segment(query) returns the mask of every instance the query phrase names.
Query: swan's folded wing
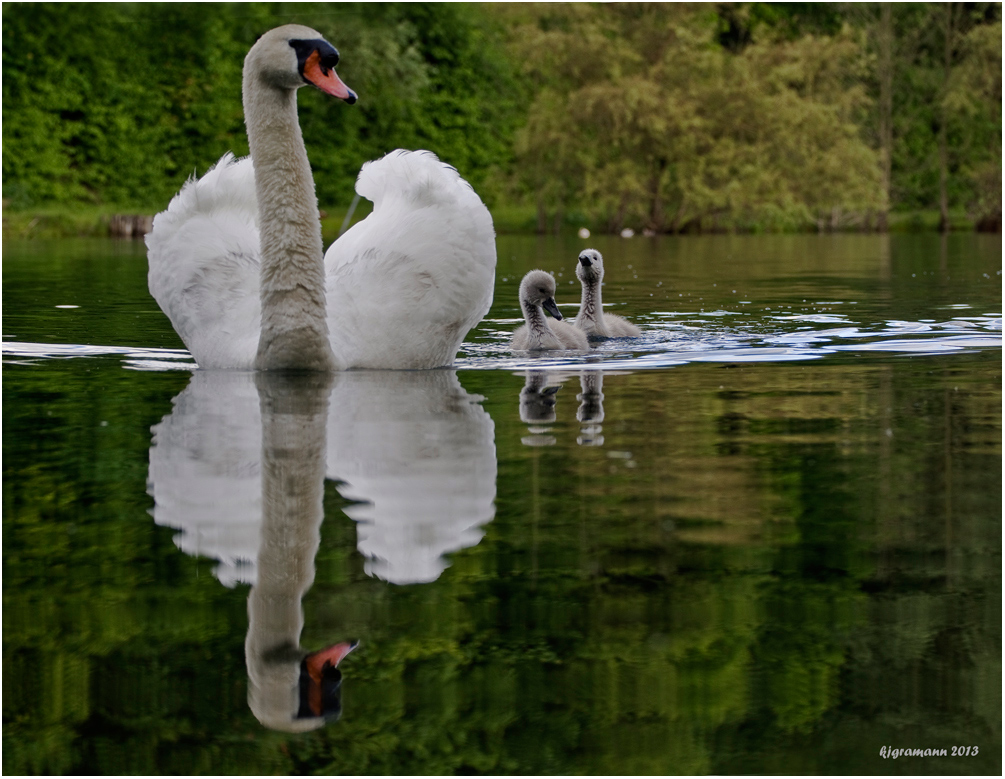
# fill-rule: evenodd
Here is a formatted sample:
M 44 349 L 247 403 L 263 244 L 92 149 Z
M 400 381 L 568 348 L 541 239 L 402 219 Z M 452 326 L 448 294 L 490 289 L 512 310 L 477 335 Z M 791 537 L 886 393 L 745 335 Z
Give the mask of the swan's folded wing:
M 329 328 L 334 349 L 353 367 L 429 368 L 451 364 L 464 336 L 481 320 L 491 306 L 496 258 L 495 237 L 491 216 L 478 196 L 453 168 L 440 162 L 431 152 L 395 152 L 362 167 L 356 191 L 374 202 L 374 211 L 331 246 L 325 256 Z
M 152 231 L 146 237 L 149 264 L 148 283 L 150 291 L 201 368 L 249 368 L 253 366 L 260 330 L 259 267 L 259 239 L 253 169 L 250 159 L 236 160 L 229 153 L 199 180 L 189 180 L 166 209 L 155 217 Z

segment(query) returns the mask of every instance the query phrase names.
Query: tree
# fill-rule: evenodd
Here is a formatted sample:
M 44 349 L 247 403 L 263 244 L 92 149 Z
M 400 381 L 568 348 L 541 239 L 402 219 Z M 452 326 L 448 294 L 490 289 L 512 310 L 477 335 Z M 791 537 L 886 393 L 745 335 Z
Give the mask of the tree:
M 888 215 L 891 199 L 892 168 L 894 53 L 893 9 L 891 2 L 880 3 L 879 23 L 877 31 L 879 97 L 878 102 L 879 146 L 882 180 L 883 202 L 878 219 L 878 228 L 885 231 L 888 226 Z
M 627 224 L 655 231 L 699 229 L 841 226 L 848 212 L 863 213 L 880 205 L 877 157 L 861 138 L 854 119 L 868 101 L 856 78 L 863 68 L 862 45 L 850 29 L 838 35 L 787 40 L 763 36 L 733 55 L 717 44 L 718 18 L 704 9 L 658 5 L 550 7 L 530 19 L 514 19 L 513 47 L 540 90 L 531 106 L 527 124 L 517 136 L 517 149 L 524 185 L 540 198 L 551 197 L 558 210 L 574 200 L 615 232 Z
M 980 229 L 1001 231 L 1002 158 L 1001 154 L 1002 84 L 1002 24 L 1000 19 L 993 23 L 976 25 L 959 41 L 960 62 L 950 75 L 943 103 L 945 113 L 960 117 L 962 158 L 961 171 L 972 187 L 967 203 L 969 214 Z

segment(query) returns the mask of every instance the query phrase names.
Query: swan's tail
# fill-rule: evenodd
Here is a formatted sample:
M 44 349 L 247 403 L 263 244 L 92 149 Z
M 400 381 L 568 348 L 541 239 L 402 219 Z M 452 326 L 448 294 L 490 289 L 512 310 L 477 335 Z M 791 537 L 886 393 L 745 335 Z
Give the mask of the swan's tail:
M 391 197 L 404 199 L 417 207 L 452 202 L 473 196 L 474 192 L 468 183 L 462 179 L 455 168 L 440 161 L 434 153 L 426 150 L 411 151 L 398 149 L 379 159 L 364 164 L 356 181 L 356 191 L 379 207 L 382 201 Z

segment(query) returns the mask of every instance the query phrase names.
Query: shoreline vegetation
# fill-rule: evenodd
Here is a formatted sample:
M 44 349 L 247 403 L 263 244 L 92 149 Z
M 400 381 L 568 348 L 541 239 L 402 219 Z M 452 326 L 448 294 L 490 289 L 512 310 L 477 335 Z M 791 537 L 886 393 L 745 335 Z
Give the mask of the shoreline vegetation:
M 21 211 L 15 211 L 5 207 L 3 211 L 2 240 L 45 240 L 69 238 L 115 238 L 141 240 L 144 233 L 124 234 L 112 228 L 116 217 L 140 217 L 149 222 L 154 214 L 145 209 L 125 208 L 111 209 L 93 206 L 80 207 L 65 205 Z M 497 234 L 538 234 L 535 209 L 529 206 L 491 209 Z M 890 214 L 886 231 L 901 233 L 936 232 L 940 230 L 940 215 L 938 210 L 930 209 Z M 322 208 L 321 221 L 323 238 L 326 245 L 337 239 L 348 208 Z M 592 235 L 605 234 L 604 226 L 573 218 L 566 217 L 556 230 L 554 223 L 549 225 L 548 234 L 574 234 L 584 226 Z M 979 227 L 962 211 L 950 213 L 949 231 L 974 231 Z M 785 232 L 877 232 L 876 228 L 815 226 L 807 225 L 802 229 Z M 696 230 L 679 234 L 764 233 L 780 231 L 752 228 L 746 229 Z M 354 212 L 351 225 L 361 221 L 370 211 L 363 200 Z
M 1001 230 L 1002 19 L 1000 3 L 437 4 L 293 3 L 204 4 L 14 3 L 3 6 L 3 237 L 9 239 L 140 233 L 194 172 L 201 175 L 225 153 L 248 154 L 241 101 L 241 67 L 247 50 L 261 32 L 292 20 L 313 27 L 340 46 L 339 74 L 362 96 L 351 108 L 305 88 L 298 97 L 300 121 L 315 178 L 326 242 L 337 237 L 361 165 L 396 148 L 428 149 L 459 170 L 489 206 L 499 233 L 666 234 Z

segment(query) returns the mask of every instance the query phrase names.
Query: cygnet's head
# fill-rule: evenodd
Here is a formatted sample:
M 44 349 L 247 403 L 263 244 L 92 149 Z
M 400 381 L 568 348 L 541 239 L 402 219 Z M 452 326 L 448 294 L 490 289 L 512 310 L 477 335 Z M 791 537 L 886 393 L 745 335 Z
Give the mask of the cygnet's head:
M 583 250 L 579 255 L 576 270 L 576 275 L 581 281 L 590 282 L 599 282 L 603 277 L 604 273 L 602 256 L 599 251 L 591 248 Z
M 521 306 L 541 307 L 559 321 L 563 318 L 554 299 L 556 284 L 554 277 L 550 274 L 541 270 L 534 270 L 527 273 L 521 282 L 519 294 Z
M 357 100 L 357 95 L 341 81 L 334 69 L 339 60 L 339 52 L 315 30 L 306 26 L 291 24 L 272 29 L 261 36 L 251 49 L 245 59 L 245 77 L 257 77 L 273 88 L 294 90 L 308 84 L 351 104 Z

